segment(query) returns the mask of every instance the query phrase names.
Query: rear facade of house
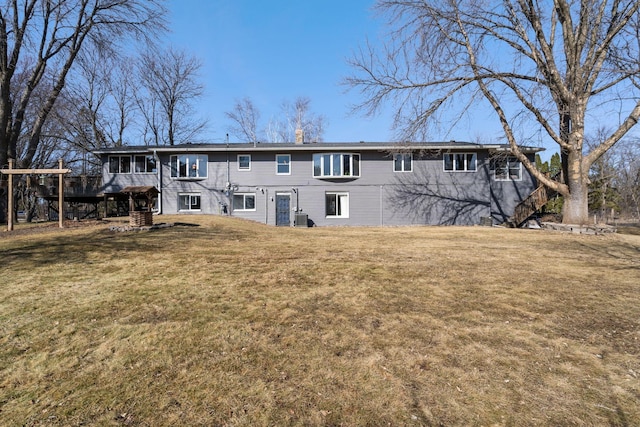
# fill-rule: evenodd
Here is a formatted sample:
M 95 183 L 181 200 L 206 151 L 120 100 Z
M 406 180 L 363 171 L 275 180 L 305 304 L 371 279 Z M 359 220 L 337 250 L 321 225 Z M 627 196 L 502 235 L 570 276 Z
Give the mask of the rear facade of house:
M 175 146 L 131 146 L 95 151 L 102 158 L 103 192 L 106 199 L 128 186 L 155 186 L 160 192 L 152 210 L 160 214 L 198 214 L 229 215 L 278 226 L 346 226 L 429 225 L 466 225 L 502 223 L 512 215 L 515 207 L 536 188 L 536 181 L 521 164 L 509 154 L 508 146 L 449 142 L 445 143 L 414 143 L 401 145 L 389 143 L 229 144 L 187 144 Z M 531 160 L 539 149 L 524 148 Z

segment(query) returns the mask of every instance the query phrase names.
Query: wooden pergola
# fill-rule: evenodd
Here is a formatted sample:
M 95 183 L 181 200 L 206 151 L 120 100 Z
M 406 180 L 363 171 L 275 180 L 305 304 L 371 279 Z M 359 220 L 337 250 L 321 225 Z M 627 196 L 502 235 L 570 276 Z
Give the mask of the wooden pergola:
M 13 176 L 18 175 L 45 174 L 58 174 L 59 180 L 58 200 L 59 206 L 59 227 L 63 229 L 64 211 L 64 196 L 63 175 L 72 171 L 69 169 L 63 169 L 63 159 L 59 160 L 59 169 L 13 169 L 15 159 L 9 159 L 8 169 L 0 170 L 1 174 L 8 175 L 8 187 L 7 226 L 7 231 L 13 231 L 14 211 Z

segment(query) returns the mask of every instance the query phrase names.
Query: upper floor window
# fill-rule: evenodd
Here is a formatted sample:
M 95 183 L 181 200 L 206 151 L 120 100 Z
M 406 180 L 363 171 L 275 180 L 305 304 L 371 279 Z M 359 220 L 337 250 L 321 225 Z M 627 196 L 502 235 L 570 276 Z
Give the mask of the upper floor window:
M 444 163 L 444 171 L 476 171 L 477 165 L 477 153 L 445 153 L 443 157 Z
M 331 153 L 329 154 L 313 154 L 313 177 L 360 177 L 360 154 L 335 153 Z
M 109 173 L 131 173 L 131 156 L 127 155 L 126 156 L 109 156 Z
M 394 165 L 394 172 L 412 172 L 412 153 L 397 153 L 393 155 Z
M 291 159 L 289 154 L 277 154 L 276 157 L 276 174 L 281 175 L 290 175 L 291 171 Z
M 153 155 L 134 155 L 134 173 L 157 173 L 156 160 Z
M 499 158 L 493 159 L 492 164 L 492 168 L 494 172 L 494 176 L 495 180 L 500 181 L 504 181 L 509 180 L 518 181 L 522 179 L 522 167 L 521 162 L 514 157 L 503 157 Z
M 249 154 L 241 154 L 237 156 L 238 170 L 250 170 L 251 168 L 251 155 Z
M 207 178 L 207 155 L 197 154 L 185 154 L 183 155 L 174 155 L 170 157 L 171 167 L 171 178 Z

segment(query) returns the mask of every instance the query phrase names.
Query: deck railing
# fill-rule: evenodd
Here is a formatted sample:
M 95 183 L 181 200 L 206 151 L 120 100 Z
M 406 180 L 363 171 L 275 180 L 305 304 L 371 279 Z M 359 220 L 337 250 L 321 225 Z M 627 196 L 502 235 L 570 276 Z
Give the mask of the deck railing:
M 94 197 L 98 195 L 102 184 L 102 176 L 90 176 L 84 175 L 82 176 L 76 176 L 64 177 L 64 193 L 65 197 Z M 36 186 L 38 196 L 46 198 L 47 197 L 53 197 L 58 195 L 58 179 L 53 177 L 43 177 Z
M 558 194 L 558 193 L 540 184 L 529 196 L 517 205 L 512 216 L 508 221 L 512 226 L 517 227 L 521 226 L 525 221 L 544 206 L 550 200 Z M 562 170 L 551 177 L 547 173 L 546 176 L 557 182 L 563 182 Z
M 532 215 L 543 207 L 549 200 L 549 194 L 547 188 L 542 185 L 535 190 L 524 200 L 517 205 L 512 216 L 512 221 L 515 227 L 519 227 L 523 223 Z

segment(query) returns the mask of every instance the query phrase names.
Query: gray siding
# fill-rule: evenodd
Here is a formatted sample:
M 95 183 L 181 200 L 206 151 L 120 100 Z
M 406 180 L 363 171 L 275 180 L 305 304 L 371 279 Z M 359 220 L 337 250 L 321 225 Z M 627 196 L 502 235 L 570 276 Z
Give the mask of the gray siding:
M 490 172 L 491 196 L 491 215 L 495 223 L 501 223 L 507 220 L 513 213 L 516 206 L 536 189 L 537 183 L 535 179 L 526 168 L 522 167 L 522 179 L 519 181 L 496 181 L 492 171 Z M 533 161 L 533 154 L 529 160 Z
M 228 150 L 201 150 L 190 147 L 189 153 L 207 155 L 207 176 L 203 178 L 174 179 L 170 175 L 170 154 L 181 154 L 179 146 L 174 153 L 166 152 L 160 153 L 160 174 L 110 174 L 108 168 L 108 156 L 104 155 L 105 192 L 116 192 L 129 185 L 159 185 L 162 213 L 169 214 L 179 213 L 226 214 L 274 225 L 276 224 L 276 195 L 280 193 L 290 195 L 290 223 L 293 224 L 296 209 L 307 214 L 311 223 L 320 226 L 360 225 L 365 226 L 423 224 L 446 225 L 466 225 L 479 224 L 483 218 L 492 217 L 495 222 L 502 222 L 512 214 L 515 206 L 535 189 L 535 181 L 524 168 L 521 181 L 496 181 L 491 170 L 489 151 L 463 147 L 457 152 L 474 152 L 478 155 L 476 171 L 444 171 L 443 150 L 431 152 L 422 156 L 414 154 L 411 172 L 395 172 L 392 156 L 385 150 L 358 149 L 358 145 L 345 149 L 336 149 L 335 152 L 360 154 L 360 177 L 338 178 L 317 178 L 313 176 L 313 153 L 334 153 L 328 143 L 305 150 L 279 148 Z M 348 194 L 348 216 L 334 217 L 326 215 L 326 193 Z M 200 195 L 200 209 L 191 211 L 180 211 L 178 207 L 180 194 Z M 248 194 L 253 196 L 256 205 L 250 210 L 233 209 L 233 194 Z M 277 175 L 276 156 L 280 154 L 290 154 L 290 175 Z M 251 155 L 250 170 L 239 170 L 238 154 Z M 339 199 L 344 213 L 347 200 L 339 195 Z
M 109 165 L 108 158 L 105 158 L 102 167 L 103 185 L 102 192 L 113 193 L 117 193 L 127 186 L 158 186 L 158 179 L 156 173 L 136 173 L 132 172 L 128 173 L 117 173 L 113 174 L 109 172 Z

